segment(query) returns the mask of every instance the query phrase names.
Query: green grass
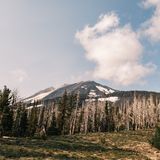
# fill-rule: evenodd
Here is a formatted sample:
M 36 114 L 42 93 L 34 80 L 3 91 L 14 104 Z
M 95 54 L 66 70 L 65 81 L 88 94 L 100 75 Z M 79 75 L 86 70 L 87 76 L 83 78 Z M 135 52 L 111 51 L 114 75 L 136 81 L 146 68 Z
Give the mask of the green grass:
M 129 159 L 138 160 L 149 160 L 148 156 L 147 156 L 136 148 L 134 150 L 134 146 L 139 145 L 142 143 L 148 144 L 148 140 L 152 137 L 152 131 L 125 131 L 127 132 L 113 133 L 92 133 L 85 135 L 63 136 L 58 136 L 48 137 L 47 140 L 34 139 L 24 138 L 10 138 L 6 139 L 2 138 L 0 140 L 0 159 L 14 159 L 27 160 L 25 159 L 32 160 L 42 159 L 53 160 L 108 160 L 106 159 L 113 160 L 125 160 Z

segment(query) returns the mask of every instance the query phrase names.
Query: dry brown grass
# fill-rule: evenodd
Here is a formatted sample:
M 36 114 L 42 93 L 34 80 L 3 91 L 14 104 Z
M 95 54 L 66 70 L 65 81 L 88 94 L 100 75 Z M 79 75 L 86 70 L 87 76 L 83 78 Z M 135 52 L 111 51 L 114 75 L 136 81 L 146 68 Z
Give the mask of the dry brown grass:
M 0 138 L 0 159 L 9 159 L 32 160 L 44 159 L 49 160 L 106 160 L 150 160 L 148 159 L 160 160 L 160 155 L 159 151 L 151 147 L 149 143 L 149 139 L 151 138 L 153 132 L 150 130 L 146 131 L 130 131 L 115 133 L 92 133 L 85 135 L 63 136 L 56 136 L 50 137 L 46 140 L 35 139 L 23 138 L 10 138 L 6 139 Z

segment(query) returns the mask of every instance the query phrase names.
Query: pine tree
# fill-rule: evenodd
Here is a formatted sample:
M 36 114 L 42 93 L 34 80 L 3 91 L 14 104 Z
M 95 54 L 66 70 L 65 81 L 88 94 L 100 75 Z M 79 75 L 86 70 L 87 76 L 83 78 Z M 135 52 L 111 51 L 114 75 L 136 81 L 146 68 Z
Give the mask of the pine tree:
M 50 126 L 47 131 L 47 135 L 57 135 L 58 133 L 58 131 L 56 121 L 55 113 L 53 113 L 51 122 Z
M 43 106 L 40 113 L 38 121 L 38 128 L 42 128 L 42 127 L 44 124 L 44 117 L 45 107 Z
M 71 130 L 71 134 L 74 134 L 76 129 L 76 128 L 77 114 L 79 105 L 79 101 L 80 97 L 79 92 L 78 94 L 72 95 L 72 103 L 70 104 L 71 108 L 70 112 L 72 112 L 72 110 L 76 110 L 74 112 L 73 122 L 73 125 Z
M 61 134 L 65 135 L 63 134 L 68 134 L 70 132 L 71 126 L 70 127 L 71 123 L 70 125 L 71 115 L 74 108 L 75 110 L 76 103 L 76 99 L 77 95 L 75 94 L 67 95 L 67 92 L 65 91 L 62 98 L 60 99 L 58 107 L 58 113 L 59 111 L 57 122 L 58 120 L 58 126 L 59 130 L 61 133 Z
M 152 137 L 151 144 L 158 149 L 160 149 L 160 126 L 157 126 L 155 132 L 154 136 Z
M 12 101 L 13 95 L 12 97 L 11 90 L 6 87 L 8 86 L 4 86 L 4 87 L 3 91 L 0 91 L 0 110 L 2 113 L 5 107 L 10 105 Z
M 94 120 L 94 132 L 97 132 L 98 130 L 98 122 L 99 118 L 98 117 L 98 112 L 97 114 L 98 110 L 97 112 L 98 104 L 98 99 L 96 99 L 95 106 Z
M 17 106 L 17 109 L 15 113 L 15 119 L 13 125 L 13 130 L 12 131 L 14 136 L 19 136 L 20 129 L 19 125 L 20 127 L 20 117 L 21 107 Z
M 4 87 L 3 91 L 0 91 L 0 130 L 1 134 L 0 132 L 1 136 L 2 134 L 9 135 L 11 134 L 13 122 L 13 113 L 12 109 L 10 105 L 12 101 L 12 97 L 13 99 L 11 92 L 11 90 L 6 87 L 8 86 L 4 86 Z
M 30 137 L 34 136 L 35 133 L 37 128 L 38 119 L 37 115 L 38 117 L 37 112 L 37 110 L 35 106 L 33 106 L 33 107 L 30 112 L 31 112 L 29 116 L 28 123 L 28 132 L 29 136 L 32 136 Z
M 13 112 L 9 106 L 5 106 L 3 110 L 2 120 L 1 121 L 2 125 L 2 129 L 3 135 L 11 135 L 12 131 L 13 119 Z
M 110 102 L 106 101 L 105 109 L 106 119 L 106 130 L 110 132 L 110 131 L 114 131 L 115 127 L 114 125 L 113 114 L 113 107 L 112 109 L 109 105 L 109 103 Z
M 109 131 L 110 129 L 110 113 L 108 101 L 106 101 L 105 108 L 106 122 L 106 131 Z
M 27 116 L 27 112 L 25 108 L 21 106 L 19 106 L 16 112 L 16 116 L 13 127 L 13 134 L 14 136 L 18 136 L 23 137 L 27 135 L 28 120 Z
M 80 130 L 83 128 L 81 128 L 83 123 L 84 113 L 84 107 L 82 107 L 80 111 L 80 113 L 78 123 L 78 133 L 82 131 Z
M 65 91 L 62 98 L 59 103 L 58 110 L 59 114 L 58 115 L 58 126 L 59 130 L 63 136 L 65 132 L 65 119 L 67 106 L 67 102 L 68 98 L 66 90 Z
M 19 135 L 24 137 L 25 136 L 27 135 L 28 122 L 27 113 L 26 109 L 23 107 L 21 113 L 20 126 L 20 131 Z

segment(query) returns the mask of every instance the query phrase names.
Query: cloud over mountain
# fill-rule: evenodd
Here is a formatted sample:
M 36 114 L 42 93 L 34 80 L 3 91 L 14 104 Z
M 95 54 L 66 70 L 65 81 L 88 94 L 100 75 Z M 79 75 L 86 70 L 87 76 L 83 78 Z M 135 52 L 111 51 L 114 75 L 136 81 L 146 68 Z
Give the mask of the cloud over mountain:
M 130 24 L 127 24 L 121 27 L 119 18 L 117 14 L 113 12 L 100 16 L 98 22 L 93 26 L 86 26 L 83 30 L 76 32 L 76 37 L 85 50 L 86 56 L 89 60 L 94 61 L 96 65 L 94 72 L 94 77 L 101 79 L 109 80 L 122 85 L 130 85 L 130 84 L 142 82 L 144 77 L 150 74 L 155 70 L 155 66 L 151 63 L 146 64 L 142 64 L 141 59 L 143 55 L 143 47 L 139 39 L 138 35 L 132 28 Z

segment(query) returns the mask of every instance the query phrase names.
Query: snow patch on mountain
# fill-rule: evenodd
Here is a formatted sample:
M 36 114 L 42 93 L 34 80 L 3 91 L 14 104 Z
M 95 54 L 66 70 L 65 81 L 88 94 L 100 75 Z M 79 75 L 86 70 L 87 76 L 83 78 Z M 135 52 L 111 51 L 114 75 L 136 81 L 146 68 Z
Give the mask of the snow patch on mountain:
M 105 93 L 106 94 L 112 93 L 115 92 L 115 91 L 111 89 L 107 89 L 101 86 L 96 86 L 98 90 Z
M 36 105 L 32 106 L 34 105 L 27 107 L 27 109 L 32 109 L 34 107 L 43 107 L 43 104 L 38 104 L 40 105 Z
M 92 90 L 90 91 L 88 96 L 91 97 L 97 97 L 98 96 L 95 91 L 96 90 Z
M 91 98 L 89 99 L 85 99 L 85 102 L 95 102 L 97 100 L 95 98 Z
M 102 101 L 106 101 L 115 102 L 119 100 L 119 98 L 117 97 L 109 97 L 107 98 L 100 98 L 97 100 Z
M 97 100 L 101 102 L 108 101 L 115 103 L 115 102 L 119 100 L 119 98 L 117 97 L 112 97 L 104 98 L 100 98 L 96 99 L 92 97 L 92 98 L 87 99 L 84 101 L 89 102 L 95 102 Z
M 52 92 L 54 91 L 52 90 L 49 91 L 44 93 L 41 93 L 33 97 L 25 99 L 24 102 L 27 102 L 34 103 L 34 101 L 37 101 L 42 99 L 48 95 Z
M 81 88 L 87 90 L 87 87 L 85 86 L 81 86 Z

